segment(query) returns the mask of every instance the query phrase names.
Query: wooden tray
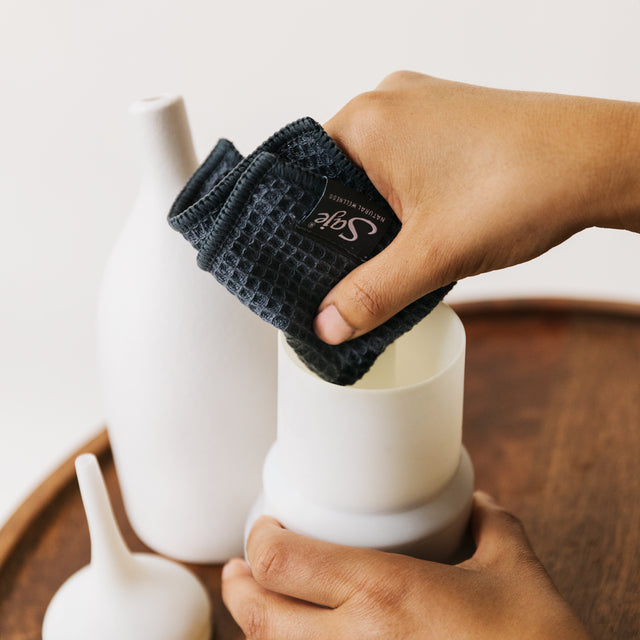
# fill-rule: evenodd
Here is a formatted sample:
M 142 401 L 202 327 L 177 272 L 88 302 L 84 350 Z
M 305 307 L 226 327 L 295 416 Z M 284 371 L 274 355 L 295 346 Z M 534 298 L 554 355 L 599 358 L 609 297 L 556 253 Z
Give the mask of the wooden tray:
M 640 527 L 640 306 L 562 301 L 506 301 L 455 306 L 464 322 L 468 336 L 464 429 L 464 440 L 476 468 L 476 486 L 490 492 L 522 518 L 536 550 L 561 591 L 597 638 L 636 639 L 640 636 L 640 555 L 637 550 Z M 45 608 L 56 590 L 68 576 L 89 561 L 89 539 L 72 465 L 77 452 L 32 494 L 0 532 L 0 639 L 27 640 L 39 638 Z M 145 550 L 126 520 L 105 430 L 80 450 L 99 456 L 120 525 L 132 550 Z M 222 604 L 220 596 L 220 567 L 190 565 L 209 590 L 213 602 L 216 639 L 223 640 L 243 637 Z

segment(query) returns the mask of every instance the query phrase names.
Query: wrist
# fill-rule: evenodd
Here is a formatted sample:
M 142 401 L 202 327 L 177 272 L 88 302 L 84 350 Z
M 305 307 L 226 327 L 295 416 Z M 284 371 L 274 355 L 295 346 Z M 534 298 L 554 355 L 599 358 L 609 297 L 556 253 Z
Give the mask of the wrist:
M 623 144 L 621 156 L 622 160 L 621 175 L 620 202 L 618 206 L 619 214 L 618 227 L 633 231 L 640 232 L 640 103 L 628 103 L 627 130 L 626 140 Z
M 586 135 L 590 153 L 586 153 L 587 163 L 586 177 L 590 182 L 585 189 L 585 195 L 592 198 L 586 206 L 588 226 L 595 226 L 624 229 L 640 232 L 640 104 L 628 102 L 596 100 L 586 124 L 591 131 Z

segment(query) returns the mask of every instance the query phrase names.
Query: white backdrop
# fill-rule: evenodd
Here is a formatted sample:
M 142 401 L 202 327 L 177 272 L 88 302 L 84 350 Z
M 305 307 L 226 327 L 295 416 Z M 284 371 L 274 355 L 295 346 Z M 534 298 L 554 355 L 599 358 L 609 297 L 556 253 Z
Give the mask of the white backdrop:
M 305 114 L 324 122 L 353 95 L 374 87 L 385 74 L 403 67 L 458 80 L 507 88 L 542 90 L 640 101 L 639 53 L 640 0 L 539 0 L 525 3 L 512 0 L 463 0 L 374 2 L 367 0 L 216 2 L 201 0 L 3 0 L 0 24 L 0 145 L 0 219 L 0 523 L 39 480 L 100 427 L 102 414 L 94 346 L 95 311 L 101 273 L 111 247 L 133 201 L 138 180 L 126 109 L 132 100 L 162 92 L 179 92 L 185 97 L 199 156 L 203 158 L 220 135 L 234 140 L 241 151 L 248 152 L 280 126 Z M 640 301 L 640 238 L 629 232 L 594 230 L 584 232 L 532 263 L 461 282 L 449 300 L 502 296 L 556 295 Z

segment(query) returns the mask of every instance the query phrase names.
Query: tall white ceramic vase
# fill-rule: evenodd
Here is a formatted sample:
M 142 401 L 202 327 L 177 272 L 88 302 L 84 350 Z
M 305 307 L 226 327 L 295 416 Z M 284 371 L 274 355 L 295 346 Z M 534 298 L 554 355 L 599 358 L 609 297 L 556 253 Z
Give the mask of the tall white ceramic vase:
M 194 249 L 165 221 L 171 204 L 197 165 L 183 101 L 179 96 L 162 96 L 136 102 L 130 109 L 137 131 L 142 167 L 142 182 L 138 199 L 110 257 L 104 276 L 98 310 L 98 349 L 108 430 L 127 512 L 136 533 L 151 548 L 166 555 L 190 562 L 219 562 L 242 552 L 242 534 L 245 516 L 259 489 L 262 461 L 275 435 L 276 391 L 276 331 L 256 317 L 196 265 Z

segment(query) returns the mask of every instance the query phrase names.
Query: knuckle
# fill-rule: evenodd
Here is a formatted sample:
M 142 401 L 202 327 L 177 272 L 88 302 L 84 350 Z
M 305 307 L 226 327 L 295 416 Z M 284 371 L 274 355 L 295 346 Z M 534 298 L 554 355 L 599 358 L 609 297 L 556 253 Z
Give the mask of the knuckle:
M 370 318 L 376 318 L 380 316 L 383 310 L 382 302 L 378 293 L 371 287 L 371 282 L 359 280 L 354 280 L 352 284 L 352 299 Z
M 416 260 L 417 273 L 428 274 L 425 278 L 429 285 L 428 289 L 422 292 L 426 293 L 470 274 L 466 265 L 467 258 L 464 253 L 464 247 L 457 241 L 438 234 L 434 232 L 433 237 L 425 238 L 417 234 L 415 240 L 418 256 Z
M 523 522 L 517 516 L 506 510 L 501 510 L 500 514 L 506 535 L 503 546 L 505 551 L 504 558 L 505 562 L 511 565 L 518 565 L 524 568 L 538 566 L 540 563 L 531 546 L 528 539 Z
M 269 583 L 273 577 L 279 575 L 284 572 L 288 561 L 289 552 L 287 546 L 280 541 L 270 539 L 258 543 L 255 554 L 255 558 L 251 564 L 252 572 L 257 582 L 263 584 Z
M 406 70 L 397 70 L 387 75 L 379 84 L 377 88 L 386 91 L 405 91 L 413 85 L 417 83 L 429 83 L 435 81 L 435 78 L 418 72 Z
M 400 590 L 394 585 L 392 585 L 385 581 L 377 582 L 370 590 L 369 593 L 371 603 L 374 609 L 383 611 L 396 610 L 401 603 Z
M 349 101 L 343 110 L 344 119 L 349 138 L 353 141 L 357 141 L 359 148 L 367 147 L 376 142 L 384 131 L 389 121 L 390 101 L 389 96 L 379 90 L 373 90 L 358 95 Z
M 384 104 L 384 97 L 381 91 L 375 90 L 371 90 L 359 94 L 353 98 L 347 103 L 346 107 L 352 115 L 358 114 L 359 117 L 370 112 L 376 112 Z
M 439 282 L 443 282 L 447 280 L 448 274 L 457 272 L 457 247 L 453 247 L 445 241 L 440 243 L 430 238 L 422 249 L 421 254 L 423 266 L 432 279 Z
M 405 584 L 403 580 L 398 580 L 397 576 L 393 578 L 380 579 L 370 583 L 362 591 L 360 603 L 360 610 L 367 621 L 380 629 L 384 628 L 385 622 L 393 618 L 398 617 L 408 620 L 411 616 L 411 612 L 407 610 L 407 595 L 410 591 L 411 587 Z M 382 637 L 399 637 L 391 635 L 385 635 Z
M 510 512 L 504 509 L 502 509 L 500 513 L 500 517 L 502 518 L 504 525 L 513 536 L 522 537 L 524 536 L 524 526 L 521 520 L 516 516 Z
M 265 640 L 267 637 L 267 619 L 265 609 L 261 602 L 257 600 L 254 600 L 246 603 L 238 615 L 238 621 L 246 635 L 247 640 Z
M 417 77 L 425 77 L 423 75 L 412 71 L 401 69 L 390 73 L 384 78 L 381 84 L 391 84 L 395 85 L 402 84 L 415 80 Z
M 373 560 L 371 566 L 372 572 L 366 572 L 358 585 L 357 591 L 361 593 L 370 608 L 375 611 L 396 610 L 401 604 L 411 586 L 410 577 L 404 567 L 396 561 L 389 565 L 386 561 L 381 562 L 379 557 Z M 375 579 L 370 578 L 373 574 Z
M 538 575 L 546 575 L 546 571 L 538 558 L 530 547 L 527 545 L 519 547 L 516 558 L 518 562 L 525 570 Z

